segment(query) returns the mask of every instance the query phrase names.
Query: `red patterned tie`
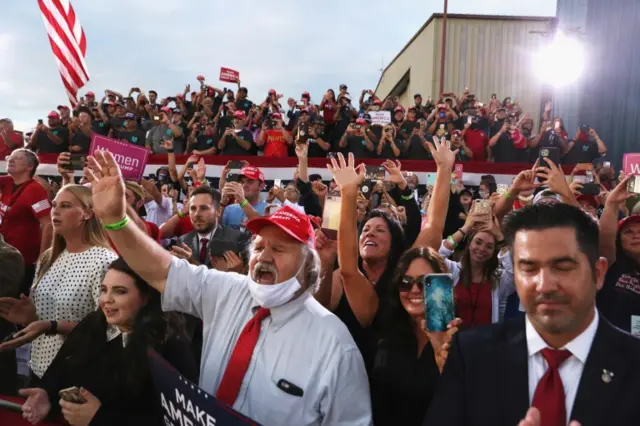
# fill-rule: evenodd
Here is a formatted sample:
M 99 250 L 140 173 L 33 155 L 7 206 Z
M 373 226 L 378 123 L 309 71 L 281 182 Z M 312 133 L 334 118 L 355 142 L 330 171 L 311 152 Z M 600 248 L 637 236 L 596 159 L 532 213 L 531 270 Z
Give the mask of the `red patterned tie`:
M 217 392 L 216 397 L 230 406 L 233 406 L 238 395 L 241 385 L 250 363 L 254 349 L 260 334 L 262 320 L 270 315 L 270 310 L 261 307 L 250 321 L 245 326 L 240 335 L 233 351 Z
M 206 238 L 202 238 L 200 241 L 200 262 L 201 264 L 205 264 L 206 260 L 207 250 L 207 244 L 209 240 Z
M 565 395 L 562 381 L 558 369 L 563 362 L 571 356 L 571 352 L 567 350 L 558 350 L 546 348 L 541 351 L 548 364 L 548 369 L 539 381 L 534 394 L 532 405 L 539 409 L 541 414 L 541 426 L 566 426 L 567 422 L 566 417 L 566 412 Z

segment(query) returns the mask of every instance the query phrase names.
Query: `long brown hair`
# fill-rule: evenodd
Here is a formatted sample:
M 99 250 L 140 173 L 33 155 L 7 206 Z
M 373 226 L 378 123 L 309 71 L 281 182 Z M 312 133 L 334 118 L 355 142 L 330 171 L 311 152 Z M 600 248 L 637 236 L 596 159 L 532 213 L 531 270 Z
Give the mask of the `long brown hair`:
M 475 231 L 468 236 L 467 244 L 463 252 L 460 263 L 460 275 L 459 284 L 464 285 L 467 289 L 471 285 L 473 278 L 470 254 L 471 244 L 476 235 L 480 232 L 489 233 L 484 231 Z M 483 276 L 487 279 L 491 280 L 491 289 L 493 290 L 499 286 L 499 279 L 501 272 L 497 255 L 499 250 L 497 246 L 495 246 L 493 255 L 485 262 L 483 269 Z
M 51 247 L 44 252 L 40 257 L 38 267 L 38 272 L 32 288 L 35 288 L 43 276 L 50 268 L 60 255 L 66 248 L 66 242 L 63 236 L 54 233 Z M 84 222 L 83 226 L 82 241 L 88 245 L 108 248 L 110 247 L 101 225 L 97 217 L 92 213 L 90 218 Z M 80 203 L 83 209 L 93 212 L 92 211 L 93 206 L 91 189 L 82 185 L 70 184 L 61 188 L 59 192 L 66 191 L 71 192 Z

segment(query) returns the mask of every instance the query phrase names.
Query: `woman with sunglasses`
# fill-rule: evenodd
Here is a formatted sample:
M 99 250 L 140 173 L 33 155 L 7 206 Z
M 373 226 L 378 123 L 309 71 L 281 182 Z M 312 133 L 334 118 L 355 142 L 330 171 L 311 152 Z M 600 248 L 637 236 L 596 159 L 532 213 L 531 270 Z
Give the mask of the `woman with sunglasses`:
M 378 426 L 393 425 L 413 426 L 422 424 L 427 409 L 437 387 L 442 369 L 445 363 L 451 338 L 457 331 L 461 321 L 456 319 L 450 323 L 448 332 L 430 332 L 425 330 L 425 315 L 424 290 L 425 277 L 429 274 L 449 272 L 445 262 L 433 249 L 420 247 L 409 250 L 399 260 L 390 289 L 389 308 L 383 320 L 385 326 L 377 351 L 371 377 L 371 390 L 374 424 Z
M 503 236 L 497 218 L 473 211 L 467 216 L 464 226 L 441 242 L 439 253 L 445 259 L 451 256 L 458 245 L 466 238 L 469 244 L 464 248 L 460 262 L 447 261 L 447 265 L 453 276 L 456 316 L 461 318 L 465 327 L 471 327 L 496 323 L 502 318 L 508 297 L 515 292 L 515 285 L 513 275 L 513 267 L 509 253 L 508 248 L 504 246 Z

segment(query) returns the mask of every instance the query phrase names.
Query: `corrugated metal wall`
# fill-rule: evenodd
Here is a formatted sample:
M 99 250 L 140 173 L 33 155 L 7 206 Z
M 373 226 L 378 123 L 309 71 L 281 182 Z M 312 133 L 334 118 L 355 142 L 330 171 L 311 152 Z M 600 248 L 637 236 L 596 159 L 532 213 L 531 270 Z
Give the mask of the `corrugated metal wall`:
M 590 0 L 588 8 L 587 23 L 587 32 L 590 43 L 590 52 L 585 80 L 585 87 L 579 111 L 579 116 L 583 123 L 594 126 L 609 148 L 608 160 L 620 166 L 622 154 L 626 152 L 640 152 L 640 144 L 637 139 L 640 134 L 640 50 L 638 46 L 640 31 L 640 0 Z
M 447 49 L 445 61 L 445 90 L 460 93 L 467 87 L 483 100 L 488 101 L 492 93 L 496 93 L 500 99 L 510 95 L 518 100 L 526 111 L 537 121 L 541 103 L 542 86 L 534 76 L 531 55 L 548 43 L 549 39 L 529 32 L 534 31 L 548 31 L 553 25 L 553 19 L 541 20 L 501 20 L 453 19 L 447 21 Z M 435 42 L 438 47 L 441 42 L 442 19 L 436 19 Z M 435 74 L 434 90 L 439 83 L 439 68 Z

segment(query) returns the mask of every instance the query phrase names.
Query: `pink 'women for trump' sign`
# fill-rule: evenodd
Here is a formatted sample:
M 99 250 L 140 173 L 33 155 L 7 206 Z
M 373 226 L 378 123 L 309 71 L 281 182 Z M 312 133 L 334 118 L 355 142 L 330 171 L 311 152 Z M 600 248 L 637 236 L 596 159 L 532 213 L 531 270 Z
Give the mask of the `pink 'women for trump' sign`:
M 147 149 L 131 144 L 127 142 L 98 135 L 94 133 L 92 137 L 91 143 L 89 151 L 89 155 L 93 155 L 96 150 L 107 151 L 111 153 L 119 166 L 124 179 L 139 182 L 142 178 L 149 154 Z

